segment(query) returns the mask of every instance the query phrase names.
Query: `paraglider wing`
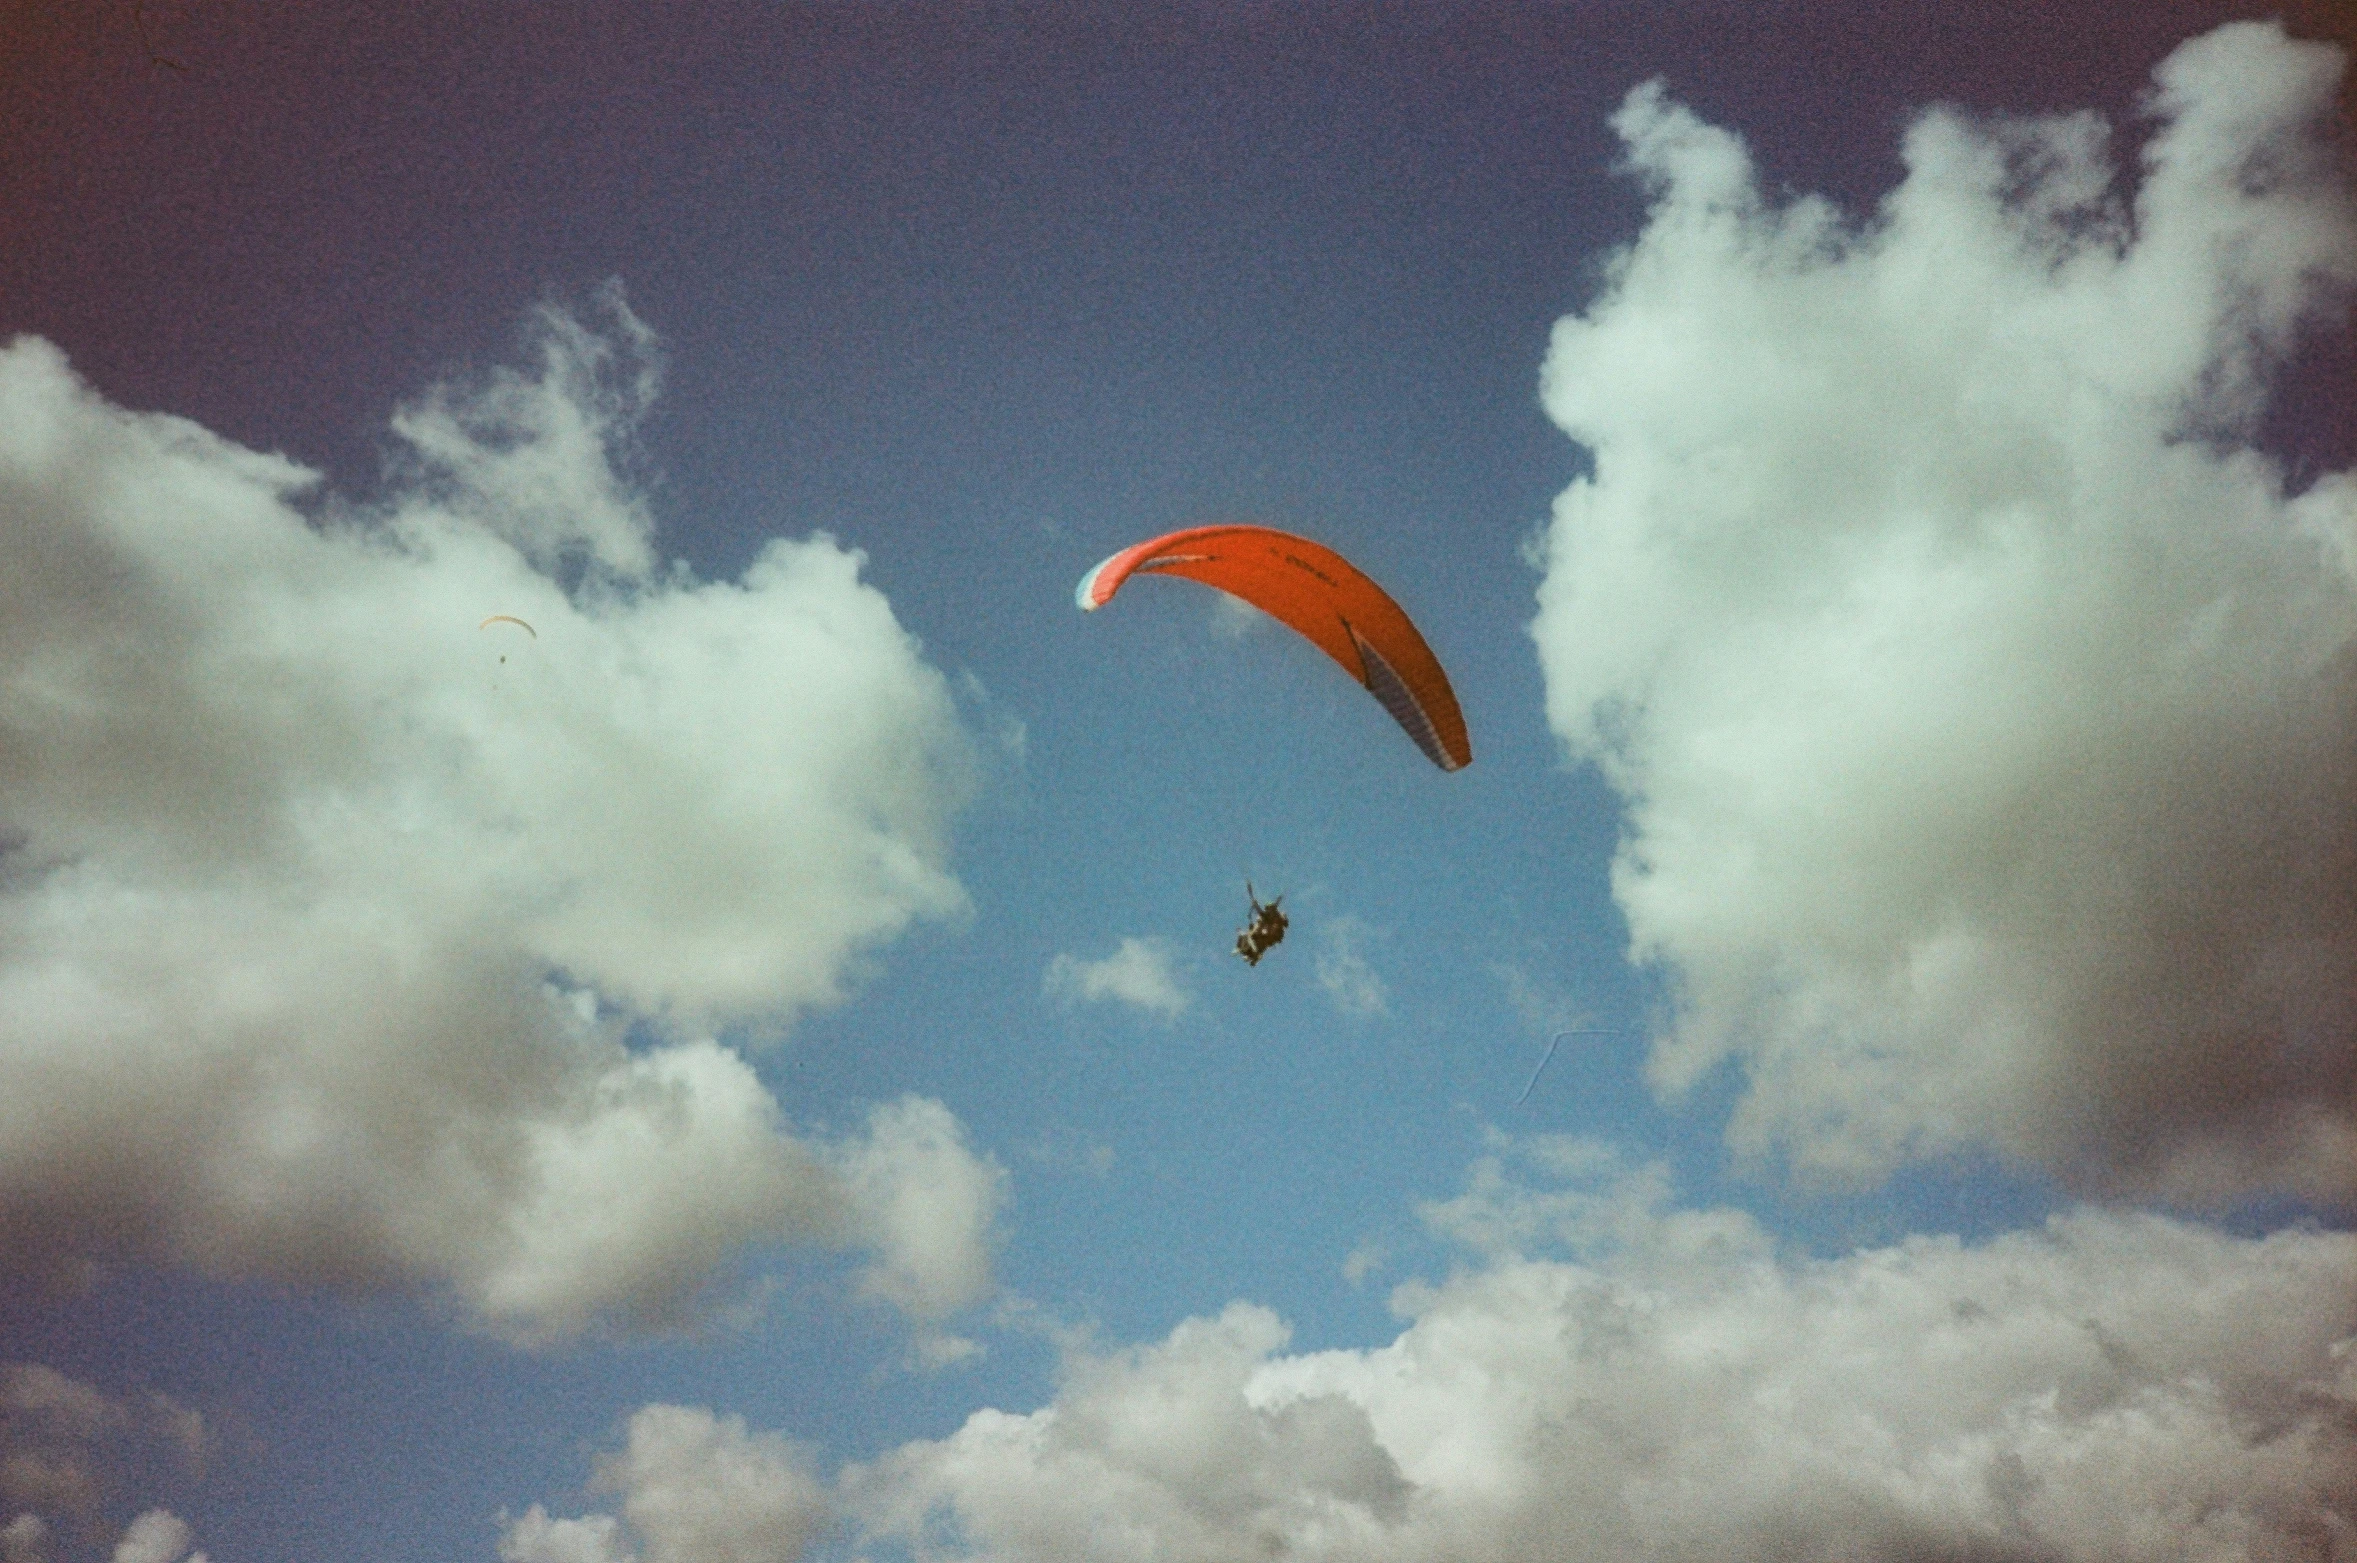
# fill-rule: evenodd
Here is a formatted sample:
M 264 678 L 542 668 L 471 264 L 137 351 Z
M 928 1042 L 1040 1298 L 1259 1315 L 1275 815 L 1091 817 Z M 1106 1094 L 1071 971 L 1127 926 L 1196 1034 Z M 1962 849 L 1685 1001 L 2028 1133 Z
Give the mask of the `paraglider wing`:
M 494 614 L 485 618 L 478 626 L 479 630 L 487 628 L 494 623 L 508 623 L 523 628 L 532 638 L 537 639 L 537 633 L 528 623 L 517 617 L 506 614 Z
M 1428 758 L 1446 772 L 1460 769 L 1472 760 L 1464 719 L 1444 670 L 1402 608 L 1366 575 L 1326 546 L 1270 527 L 1223 525 L 1177 531 L 1124 548 L 1086 573 L 1075 592 L 1079 607 L 1092 611 L 1108 602 L 1134 573 L 1184 576 L 1225 591 L 1262 610 L 1307 638 L 1370 690 Z

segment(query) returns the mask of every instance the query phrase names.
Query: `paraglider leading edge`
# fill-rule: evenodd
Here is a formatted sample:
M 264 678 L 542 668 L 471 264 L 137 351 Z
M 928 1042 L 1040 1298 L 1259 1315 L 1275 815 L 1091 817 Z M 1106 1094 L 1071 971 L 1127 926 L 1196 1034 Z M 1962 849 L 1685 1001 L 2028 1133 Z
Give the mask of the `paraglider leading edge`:
M 1130 576 L 1141 572 L 1183 576 L 1230 593 L 1275 618 L 1316 645 L 1371 692 L 1423 753 L 1445 772 L 1461 769 L 1473 759 L 1464 718 L 1446 673 L 1407 614 L 1380 586 L 1335 551 L 1312 540 L 1264 526 L 1236 524 L 1186 529 L 1136 543 L 1106 558 L 1084 575 L 1075 589 L 1076 605 L 1090 612 L 1110 601 Z

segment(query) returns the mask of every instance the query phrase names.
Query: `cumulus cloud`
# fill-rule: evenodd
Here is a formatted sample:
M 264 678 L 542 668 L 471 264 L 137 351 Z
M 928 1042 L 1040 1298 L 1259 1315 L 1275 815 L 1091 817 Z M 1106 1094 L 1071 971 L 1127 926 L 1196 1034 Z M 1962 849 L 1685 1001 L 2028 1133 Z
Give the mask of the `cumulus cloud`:
M 1266 1558 L 1297 1547 L 1367 1539 L 1380 1519 L 1401 1515 L 1408 1488 L 1360 1406 L 1339 1395 L 1307 1395 L 1272 1406 L 1255 1405 L 1240 1391 L 1244 1379 L 1287 1338 L 1285 1327 L 1265 1309 L 1237 1303 L 1216 1319 L 1187 1321 L 1160 1346 L 1067 1362 L 1068 1383 L 1055 1406 L 1027 1417 L 978 1411 L 952 1440 L 908 1446 L 874 1466 L 846 1473 L 845 1486 L 873 1534 L 906 1542 L 917 1556 Z M 933 1545 L 944 1517 L 967 1545 Z
M 630 1418 L 625 1451 L 599 1458 L 594 1488 L 620 1495 L 619 1515 L 597 1514 L 575 1519 L 552 1519 L 540 1504 L 504 1523 L 497 1552 L 502 1563 L 794 1563 L 829 1519 L 828 1499 L 802 1448 L 773 1433 L 749 1432 L 743 1419 L 685 1406 L 649 1405 Z
M 1343 916 L 1323 924 L 1319 931 L 1319 947 L 1313 965 L 1317 981 L 1337 1010 L 1347 1015 L 1363 1017 L 1384 1014 L 1388 1007 L 1388 989 L 1364 956 L 1363 949 L 1371 934 L 1367 924 L 1355 917 Z
M 812 1239 L 878 1247 L 892 1273 L 929 1273 L 909 1245 L 938 1238 L 961 1277 L 982 1234 L 892 1224 L 892 1167 L 983 1177 L 957 1141 L 823 1144 L 798 1139 L 744 1057 L 711 1039 L 721 1025 L 771 1032 L 840 997 L 862 958 L 914 921 L 962 912 L 946 834 L 976 775 L 952 694 L 849 552 L 824 536 L 771 543 L 735 583 L 656 569 L 651 521 L 616 463 L 653 383 L 645 331 L 612 293 L 599 330 L 547 311 L 534 324 L 534 368 L 427 395 L 395 422 L 409 451 L 387 498 L 362 506 L 319 494 L 313 474 L 174 418 L 111 407 L 37 338 L 0 348 L 0 501 L 13 553 L 0 582 L 0 1103 L 0 1261 L 62 1274 L 115 1255 L 354 1288 L 438 1288 L 491 1328 L 524 1338 L 682 1317 L 717 1262 L 749 1239 Z M 512 613 L 535 632 L 478 622 Z
M 0 1527 L 0 1563 L 43 1563 L 47 1556 L 48 1525 L 38 1516 L 29 1512 L 19 1514 Z
M 1977 1246 L 1931 1237 L 1821 1261 L 1784 1258 L 1741 1213 L 1672 1209 L 1659 1169 L 1632 1168 L 1592 1143 L 1500 1141 L 1459 1197 L 1426 1208 L 1436 1229 L 1472 1237 L 1486 1261 L 1441 1285 L 1406 1285 L 1393 1299 L 1408 1324 L 1386 1347 L 1287 1355 L 1282 1321 L 1249 1304 L 1181 1325 L 1161 1344 L 1110 1354 L 1074 1353 L 1054 1403 L 1028 1414 L 981 1410 L 950 1438 L 915 1443 L 843 1475 L 844 1502 L 873 1539 L 927 1558 L 1263 1559 L 1674 1560 L 1737 1557 L 2021 1559 L 2337 1556 L 2357 1540 L 2357 1237 L 2302 1230 L 2249 1240 L 2172 1219 L 2081 1210 Z
M 2252 22 L 2187 42 L 2158 68 L 2140 177 L 2122 182 L 2097 116 L 1993 121 L 1934 111 L 1907 133 L 1905 181 L 1857 227 L 1817 200 L 1765 200 L 1740 142 L 1645 86 L 1614 119 L 1655 199 L 1645 228 L 1588 310 L 1557 325 L 1542 379 L 1546 409 L 1595 459 L 1555 506 L 1534 627 L 1552 728 L 1624 796 L 1629 827 L 1612 876 L 1637 957 L 1662 971 L 1675 1006 L 1650 1063 L 1657 1086 L 1675 1093 L 1732 1059 L 1746 1082 L 1729 1134 L 1739 1151 L 1831 1179 L 1873 1180 L 1905 1158 L 1986 1145 L 2099 1190 L 2224 1200 L 2271 1188 L 2336 1199 L 2357 1192 L 2357 474 L 2329 472 L 2298 494 L 2253 442 L 2270 381 L 2305 329 L 2340 318 L 2357 274 L 2357 230 L 2344 162 L 2320 136 L 2342 57 Z
M 104 1515 L 114 1457 L 141 1444 L 168 1450 L 189 1473 L 201 1475 L 212 1438 L 202 1414 L 155 1392 L 121 1399 L 39 1363 L 0 1363 L 0 1513 L 11 1516 L 0 1528 L 0 1559 L 7 1563 L 44 1563 L 60 1525 L 71 1535 L 104 1537 L 112 1531 Z M 115 1558 L 173 1563 L 188 1549 L 191 1534 L 183 1521 L 158 1508 L 134 1518 L 115 1548 Z
M 113 1563 L 176 1563 L 186 1554 L 189 1563 L 203 1563 L 206 1554 L 189 1552 L 191 1533 L 186 1523 L 167 1510 L 149 1510 L 134 1519 L 113 1551 Z
M 1066 1004 L 1114 1001 L 1140 1008 L 1167 1020 L 1185 1010 L 1190 999 L 1175 977 L 1170 946 L 1160 938 L 1124 937 L 1113 954 L 1092 962 L 1061 952 L 1052 959 L 1043 975 L 1043 991 Z
M 991 1243 L 1008 1196 L 1008 1175 L 996 1159 L 976 1156 L 967 1146 L 959 1122 L 938 1102 L 911 1097 L 872 1110 L 865 1136 L 848 1143 L 836 1156 L 836 1167 L 877 1257 L 859 1277 L 862 1295 L 898 1306 L 923 1326 L 917 1343 L 920 1360 L 937 1367 L 975 1354 L 976 1343 L 929 1328 L 950 1313 L 983 1300 L 991 1287 Z

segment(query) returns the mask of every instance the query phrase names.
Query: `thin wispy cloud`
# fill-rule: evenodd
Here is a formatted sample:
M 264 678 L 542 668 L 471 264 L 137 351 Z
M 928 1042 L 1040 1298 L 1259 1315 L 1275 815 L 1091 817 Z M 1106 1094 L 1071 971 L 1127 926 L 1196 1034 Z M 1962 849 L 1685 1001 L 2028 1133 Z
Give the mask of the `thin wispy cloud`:
M 1188 1007 L 1191 998 L 1179 983 L 1169 943 L 1157 937 L 1124 937 L 1112 954 L 1093 961 L 1062 952 L 1051 960 L 1043 976 L 1043 989 L 1050 997 L 1067 1004 L 1122 1003 L 1166 1019 L 1174 1018 Z
M 1365 951 L 1373 937 L 1372 930 L 1361 919 L 1345 915 L 1322 923 L 1317 932 L 1317 949 L 1313 966 L 1317 982 L 1339 1013 L 1356 1017 L 1372 1017 L 1388 1012 L 1389 989 L 1366 958 Z
M 1489 964 L 1488 971 L 1500 983 L 1509 1004 L 1526 1027 L 1535 1033 L 1546 1034 L 1587 1024 L 1594 1019 L 1591 1010 L 1545 980 L 1536 978 L 1519 963 L 1500 961 Z
M 1223 592 L 1213 593 L 1208 611 L 1213 634 L 1222 640 L 1239 641 L 1262 630 L 1272 622 L 1262 610 L 1238 597 Z

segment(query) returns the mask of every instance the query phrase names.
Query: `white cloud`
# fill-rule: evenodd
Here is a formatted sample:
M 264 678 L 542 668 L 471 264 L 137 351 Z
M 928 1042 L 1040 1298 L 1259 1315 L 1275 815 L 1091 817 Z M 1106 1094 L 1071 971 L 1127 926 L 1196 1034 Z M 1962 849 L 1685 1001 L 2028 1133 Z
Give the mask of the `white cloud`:
M 2337 51 L 2241 23 L 2186 44 L 2161 65 L 2140 189 L 2117 200 L 2104 126 L 2092 116 L 1987 123 L 1936 111 L 1907 134 L 1907 176 L 1869 227 L 1850 229 L 1823 203 L 1764 201 L 1739 142 L 1643 87 L 1614 121 L 1656 199 L 1645 230 L 1587 311 L 1557 325 L 1543 380 L 1547 410 L 1596 463 L 1556 504 L 1535 625 L 1552 727 L 1624 795 L 1630 829 L 1613 872 L 1636 956 L 1663 969 L 1676 1009 L 1652 1056 L 1655 1083 L 1674 1092 L 1734 1058 L 1748 1081 L 1729 1133 L 1739 1150 L 1830 1178 L 1872 1180 L 1905 1158 L 1984 1143 L 2093 1187 L 2212 1200 L 2273 1187 L 2338 1198 L 2357 1190 L 2357 476 L 2330 473 L 2296 499 L 2250 442 L 2272 367 L 2357 281 L 2357 226 L 2341 165 L 2312 137 L 2341 66 Z
M 12 1516 L 0 1528 L 0 1563 L 43 1563 L 58 1525 L 82 1536 L 107 1534 L 102 1519 L 120 1459 L 145 1445 L 170 1449 L 185 1470 L 200 1476 L 212 1441 L 202 1415 L 158 1393 L 120 1399 L 41 1364 L 0 1362 L 0 1512 Z M 154 1508 L 133 1519 L 113 1554 L 122 1563 L 174 1563 L 189 1546 L 189 1527 L 169 1512 Z
M 967 1555 L 962 1548 L 932 1544 L 944 1534 L 966 1536 L 978 1557 L 1257 1558 L 1375 1538 L 1379 1520 L 1400 1515 L 1407 1489 L 1360 1407 L 1339 1396 L 1302 1396 L 1275 1407 L 1256 1406 L 1240 1391 L 1243 1381 L 1287 1336 L 1283 1325 L 1266 1310 L 1237 1303 L 1217 1319 L 1185 1322 L 1162 1345 L 1101 1358 L 1068 1358 L 1066 1388 L 1053 1408 L 1025 1417 L 978 1411 L 950 1441 L 914 1445 L 845 1477 L 845 1490 L 874 1535 L 906 1542 L 918 1558 Z
M 50 1527 L 38 1516 L 29 1512 L 18 1514 L 0 1527 L 0 1563 L 45 1563 L 49 1556 L 47 1548 Z
M 1052 959 L 1043 975 L 1043 992 L 1067 1004 L 1111 1000 L 1139 1007 L 1168 1020 L 1184 1011 L 1190 1000 L 1173 973 L 1171 948 L 1160 938 L 1124 937 L 1113 954 L 1095 962 L 1061 952 Z
M 1362 947 L 1371 935 L 1368 925 L 1356 917 L 1343 916 L 1324 923 L 1319 930 L 1319 949 L 1313 962 L 1316 979 L 1338 1011 L 1346 1015 L 1365 1017 L 1387 1013 L 1388 989 L 1363 956 Z
M 873 1109 L 865 1137 L 842 1146 L 834 1160 L 876 1260 L 861 1273 L 862 1294 L 898 1306 L 924 1327 L 982 1300 L 990 1291 L 992 1244 L 1008 1194 L 1008 1176 L 997 1160 L 970 1152 L 956 1118 L 937 1102 L 911 1097 Z M 921 1361 L 939 1367 L 973 1355 L 979 1348 L 971 1341 L 925 1327 L 916 1343 Z
M 1288 1355 L 1277 1318 L 1247 1304 L 1180 1325 L 1163 1344 L 1110 1355 L 1074 1352 L 1054 1403 L 1028 1415 L 981 1410 L 950 1438 L 916 1443 L 843 1476 L 844 1501 L 876 1543 L 905 1545 L 918 1558 L 1266 1559 L 1669 1560 L 1759 1556 L 1909 1560 L 1931 1557 L 2164 1559 L 2338 1556 L 2357 1532 L 2357 1237 L 2301 1230 L 2250 1240 L 2163 1218 L 2082 1210 L 1975 1247 L 1929 1237 L 1826 1261 L 1782 1259 L 1740 1213 L 1670 1209 L 1656 1169 L 1626 1169 L 1605 1149 L 1579 1141 L 1502 1142 L 1461 1198 L 1427 1208 L 1436 1225 L 1464 1227 L 1495 1260 L 1438 1286 L 1403 1286 L 1394 1301 L 1411 1322 L 1387 1347 Z M 1533 1187 L 1501 1172 L 1504 1162 L 1540 1167 L 1552 1186 Z M 1569 1241 L 1578 1260 L 1532 1258 L 1522 1250 Z
M 188 1525 L 168 1511 L 157 1509 L 142 1513 L 133 1520 L 113 1551 L 113 1563 L 176 1563 L 186 1554 L 190 1563 L 204 1563 L 205 1553 L 188 1553 L 191 1535 Z
M 624 1563 L 634 1557 L 615 1517 L 597 1514 L 576 1519 L 552 1518 L 541 1505 L 533 1504 L 521 1517 L 504 1518 L 497 1554 L 502 1563 Z
M 777 1105 L 740 1056 L 708 1041 L 631 1056 L 616 1053 L 603 1073 L 573 1081 L 574 1100 L 524 1126 L 529 1174 L 505 1211 L 501 1239 L 478 1252 L 479 1267 L 467 1275 L 469 1295 L 481 1315 L 519 1336 L 570 1334 L 589 1327 L 601 1314 L 618 1313 L 649 1323 L 666 1321 L 691 1298 L 698 1283 L 749 1236 L 781 1232 L 823 1235 L 840 1199 L 810 1149 L 780 1130 Z
M 532 317 L 537 374 L 498 367 L 475 386 L 437 386 L 396 414 L 391 424 L 410 455 L 408 475 L 429 505 L 509 542 L 534 568 L 547 572 L 585 563 L 628 577 L 642 576 L 653 566 L 652 523 L 640 498 L 610 464 L 617 436 L 635 424 L 653 402 L 661 380 L 654 334 L 627 309 L 619 284 L 609 282 L 598 297 L 612 337 L 588 328 L 562 308 L 543 304 Z
M 580 1519 L 552 1519 L 539 1504 L 504 1525 L 498 1551 L 502 1563 L 794 1563 L 828 1521 L 828 1501 L 803 1449 L 772 1433 L 748 1432 L 744 1419 L 681 1406 L 649 1405 L 630 1418 L 625 1451 L 598 1459 L 596 1489 L 621 1495 L 620 1516 L 595 1515 Z
M 1592 1017 L 1589 1011 L 1545 979 L 1534 976 L 1517 963 L 1506 961 L 1491 962 L 1486 970 L 1501 983 L 1508 1002 L 1526 1027 L 1535 1033 L 1546 1034 L 1580 1026 Z
M 1731 1252 L 1765 1255 L 1770 1247 L 1766 1236 L 1749 1217 L 1732 1210 L 1673 1213 L 1667 1170 L 1657 1165 L 1624 1171 L 1617 1150 L 1602 1142 L 1577 1136 L 1510 1136 L 1492 1128 L 1485 1133 L 1489 1152 L 1475 1162 L 1465 1190 L 1451 1199 L 1420 1203 L 1418 1217 L 1434 1235 L 1496 1263 L 1539 1253 L 1572 1249 L 1588 1259 L 1665 1246 L 1677 1252 L 1713 1246 Z M 1548 1186 L 1537 1189 L 1511 1169 L 1518 1162 L 1543 1173 Z
M 801 1238 L 882 1248 L 895 1272 L 921 1273 L 911 1237 L 844 1188 L 833 1161 L 894 1151 L 804 1145 L 742 1057 L 708 1039 L 724 1023 L 772 1031 L 842 996 L 847 971 L 915 919 L 957 915 L 966 903 L 946 865 L 948 826 L 977 773 L 946 682 L 833 540 L 774 541 L 734 584 L 656 572 L 648 517 L 611 457 L 652 388 L 645 331 L 612 294 L 603 333 L 545 312 L 534 372 L 429 395 L 396 422 L 414 457 L 392 496 L 369 509 L 307 497 L 313 476 L 176 419 L 110 407 L 37 338 L 0 348 L 0 512 L 9 518 L 11 567 L 0 575 L 0 1076 L 0 1260 L 60 1275 L 116 1255 L 352 1288 L 441 1288 L 488 1326 L 524 1338 L 680 1317 L 721 1258 L 748 1239 Z M 933 1224 L 957 1274 L 987 1237 Z M 494 611 L 525 618 L 536 634 L 476 625 Z M 659 1041 L 626 1051 L 633 1023 Z
M 14 1363 L 0 1366 L 0 1416 L 6 1416 L 11 1427 L 28 1424 L 45 1425 L 65 1437 L 84 1442 L 130 1425 L 131 1410 L 89 1385 L 40 1364 Z
M 1209 610 L 1212 632 L 1219 640 L 1240 641 L 1270 622 L 1269 616 L 1256 606 L 1224 591 L 1212 594 Z
M 1023 1148 L 1023 1153 L 1036 1164 L 1061 1172 L 1077 1172 L 1099 1179 L 1107 1176 L 1118 1158 L 1113 1145 L 1058 1131 L 1041 1134 Z

